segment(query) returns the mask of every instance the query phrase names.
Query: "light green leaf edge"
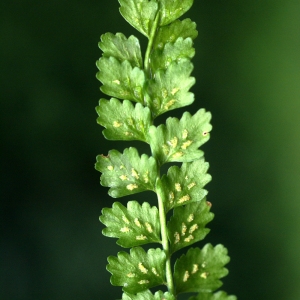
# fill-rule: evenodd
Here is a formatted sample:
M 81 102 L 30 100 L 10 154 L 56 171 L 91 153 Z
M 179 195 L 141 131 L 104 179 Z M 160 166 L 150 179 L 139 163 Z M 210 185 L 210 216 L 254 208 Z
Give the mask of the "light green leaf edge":
M 148 107 L 145 107 L 138 103 L 134 106 L 131 101 L 125 100 L 122 102 L 115 98 L 108 100 L 104 99 L 100 99 L 99 104 L 96 108 L 98 114 L 97 123 L 101 125 L 107 129 L 102 131 L 106 139 L 111 140 L 138 140 L 146 142 L 146 136 L 148 132 L 150 125 L 152 122 L 151 117 L 151 113 Z
M 158 4 L 156 1 L 140 0 L 119 0 L 120 6 L 120 12 L 124 19 L 136 29 L 144 35 L 149 38 L 152 26 L 156 16 L 158 9 Z
M 165 273 L 164 269 L 166 258 L 164 251 L 159 248 L 155 249 L 149 249 L 146 254 L 144 249 L 140 247 L 135 247 L 130 250 L 130 254 L 122 251 L 118 253 L 118 257 L 110 256 L 108 258 L 107 270 L 112 274 L 111 279 L 111 284 L 117 286 L 123 286 L 123 291 L 131 294 L 135 294 L 156 286 L 164 284 Z
M 100 180 L 101 186 L 110 187 L 108 193 L 111 197 L 116 198 L 137 193 L 148 190 L 153 191 L 155 190 L 155 184 L 158 171 L 157 168 L 157 164 L 154 158 L 144 154 L 140 157 L 136 148 L 131 147 L 124 150 L 123 154 L 116 150 L 109 150 L 108 156 L 100 155 L 96 157 L 97 160 L 95 168 L 102 173 Z
M 191 245 L 199 241 L 204 239 L 207 234 L 208 234 L 211 229 L 205 228 L 206 224 L 213 220 L 214 214 L 210 212 L 210 206 L 204 198 L 202 201 L 195 202 L 184 206 L 175 208 L 173 215 L 167 225 L 168 229 L 168 234 L 170 242 L 171 250 L 171 254 L 183 248 Z
M 168 211 L 172 208 L 188 204 L 189 203 L 202 200 L 206 196 L 208 192 L 203 188 L 207 183 L 211 181 L 211 176 L 207 172 L 209 165 L 204 159 L 205 158 L 201 158 L 192 162 L 183 163 L 181 167 L 176 166 L 172 166 L 169 168 L 167 173 L 162 176 L 161 180 L 163 187 L 165 207 L 166 211 Z
M 111 56 L 109 57 L 102 56 L 96 63 L 99 70 L 96 75 L 97 79 L 103 84 L 100 88 L 101 91 L 107 95 L 121 99 L 125 99 L 133 101 L 143 103 L 143 89 L 145 82 L 145 75 L 144 71 L 137 67 L 132 67 L 130 62 L 126 60 L 121 62 L 116 58 Z
M 161 291 L 157 291 L 154 295 L 148 290 L 145 291 L 140 293 L 139 293 L 136 295 L 135 295 L 124 293 L 123 294 L 122 300 L 163 300 L 175 300 L 175 297 L 168 292 L 164 293 Z
M 127 204 L 127 208 L 118 202 L 113 203 L 112 208 L 104 208 L 100 217 L 100 221 L 107 226 L 102 232 L 104 236 L 119 238 L 117 244 L 123 247 L 128 248 L 145 244 L 154 243 L 161 243 L 160 234 L 160 227 L 159 216 L 157 207 L 150 207 L 149 203 L 145 202 L 141 205 L 136 201 L 129 201 Z
M 237 297 L 232 295 L 228 296 L 226 292 L 222 291 L 219 291 L 214 294 L 208 293 L 200 293 L 196 296 L 192 296 L 189 300 L 237 300 Z
M 200 158 L 204 155 L 203 151 L 198 149 L 203 144 L 208 141 L 210 132 L 212 128 L 211 123 L 210 125 L 211 114 L 203 109 L 199 109 L 193 116 L 188 112 L 185 112 L 179 121 L 177 118 L 171 117 L 166 120 L 166 125 L 162 124 L 157 127 L 151 126 L 149 130 L 148 143 L 150 144 L 153 155 L 161 165 L 167 162 L 189 162 Z
M 210 244 L 206 244 L 203 249 L 195 248 L 190 248 L 187 253 L 183 255 L 176 261 L 174 271 L 174 281 L 176 288 L 176 293 L 198 292 L 207 293 L 213 292 L 223 284 L 219 279 L 227 275 L 229 271 L 224 266 L 231 260 L 227 254 L 227 249 L 222 245 L 218 245 L 214 247 Z
M 113 34 L 108 32 L 101 36 L 101 40 L 98 44 L 99 48 L 103 51 L 103 57 L 114 57 L 121 62 L 125 61 L 129 61 L 132 67 L 137 67 L 141 69 L 143 68 L 143 64 L 141 50 L 139 41 L 136 37 L 132 35 L 127 39 L 123 33 L 119 33 Z

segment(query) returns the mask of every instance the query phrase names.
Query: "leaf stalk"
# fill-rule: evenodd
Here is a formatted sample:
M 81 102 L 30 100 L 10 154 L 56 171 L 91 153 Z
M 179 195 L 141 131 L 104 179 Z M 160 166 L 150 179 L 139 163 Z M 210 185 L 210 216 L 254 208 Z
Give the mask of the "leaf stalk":
M 159 9 L 154 20 L 152 28 L 150 33 L 149 40 L 146 51 L 145 55 L 144 66 L 145 71 L 149 78 L 152 78 L 152 74 L 150 64 L 150 57 L 153 45 L 155 38 L 156 34 L 155 36 L 157 30 L 160 18 L 160 16 Z
M 171 294 L 175 296 L 175 291 L 174 287 L 172 271 L 171 264 L 171 256 L 168 237 L 167 228 L 166 215 L 163 198 L 163 194 L 159 185 L 158 186 L 156 190 L 158 201 L 159 215 L 161 227 L 162 246 L 166 256 L 166 277 L 168 290 Z

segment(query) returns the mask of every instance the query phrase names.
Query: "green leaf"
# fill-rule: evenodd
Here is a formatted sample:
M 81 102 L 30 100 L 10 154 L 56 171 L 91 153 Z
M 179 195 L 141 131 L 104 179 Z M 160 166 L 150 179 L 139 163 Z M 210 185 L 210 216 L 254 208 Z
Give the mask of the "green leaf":
M 203 109 L 200 109 L 193 117 L 189 112 L 185 112 L 179 121 L 177 118 L 171 117 L 166 120 L 166 125 L 162 124 L 157 127 L 151 126 L 149 130 L 149 134 L 147 139 L 149 144 L 150 144 L 153 155 L 158 161 L 160 165 L 169 162 L 177 161 L 178 162 L 189 162 L 198 159 L 203 156 L 203 151 L 198 149 L 203 144 L 209 139 L 209 133 L 213 127 L 210 125 L 211 114 Z
M 143 107 L 139 102 L 134 107 L 131 101 L 125 100 L 121 102 L 117 99 L 113 98 L 109 101 L 102 98 L 99 102 L 99 106 L 95 108 L 99 116 L 97 119 L 97 123 L 107 128 L 102 132 L 107 140 L 135 140 L 146 141 L 146 134 L 152 121 L 151 118 L 151 113 L 148 107 Z
M 166 211 L 168 211 L 174 207 L 185 205 L 189 203 L 202 200 L 207 194 L 207 191 L 203 188 L 207 183 L 211 181 L 211 176 L 207 172 L 209 164 L 202 158 L 189 163 L 183 163 L 180 169 L 178 166 L 173 166 L 168 169 L 167 175 L 163 175 L 161 180 L 162 182 L 164 196 L 165 206 Z
M 149 159 L 148 155 L 144 154 L 140 157 L 136 148 L 131 147 L 124 150 L 123 154 L 116 150 L 109 151 L 108 156 L 100 155 L 97 156 L 97 161 L 95 166 L 96 170 L 102 172 L 100 184 L 107 187 L 110 187 L 109 194 L 111 197 L 115 198 L 138 193 L 143 191 L 150 190 L 154 191 L 157 174 L 157 165 L 155 160 L 152 156 Z
M 213 213 L 209 212 L 210 207 L 204 199 L 201 201 L 195 202 L 187 205 L 183 207 L 178 207 L 174 209 L 174 213 L 170 220 L 168 224 L 168 234 L 171 246 L 171 253 L 173 253 L 184 247 L 186 247 L 203 239 L 208 234 L 210 230 L 207 228 L 205 228 L 206 224 L 210 222 L 213 218 Z
M 157 207 L 150 207 L 149 203 L 146 202 L 141 205 L 136 201 L 129 201 L 127 204 L 127 208 L 118 202 L 114 203 L 112 208 L 104 208 L 100 217 L 100 221 L 107 226 L 102 232 L 105 236 L 119 238 L 117 244 L 123 247 L 129 248 L 130 247 L 151 243 L 160 243 L 160 225 L 158 211 Z
M 154 79 L 149 81 L 147 87 L 147 94 L 145 94 L 145 100 L 147 104 L 152 112 L 154 117 L 156 117 L 170 110 L 186 106 L 190 104 L 194 101 L 194 94 L 188 91 L 193 86 L 195 82 L 195 78 L 190 76 L 193 69 L 193 64 L 187 59 L 183 59 L 177 63 L 172 61 L 166 70 L 157 70 L 154 75 Z
M 208 293 L 200 293 L 196 296 L 189 298 L 189 300 L 237 300 L 237 297 L 232 295 L 230 296 L 228 296 L 224 291 L 220 291 L 214 294 Z
M 116 33 L 116 35 L 110 33 L 106 33 L 101 36 L 101 40 L 98 45 L 103 52 L 103 56 L 108 57 L 113 56 L 121 62 L 126 60 L 130 62 L 131 66 L 134 67 L 143 68 L 143 65 L 141 51 L 139 41 L 135 36 L 131 36 L 127 39 L 123 33 Z
M 130 250 L 130 254 L 122 251 L 118 253 L 118 257 L 110 256 L 108 259 L 109 264 L 106 269 L 112 274 L 111 279 L 111 284 L 117 286 L 123 286 L 123 291 L 133 294 L 143 291 L 155 286 L 163 284 L 165 279 L 164 267 L 166 259 L 164 251 L 160 249 L 149 249 L 147 254 L 144 249 L 140 247 L 135 247 Z
M 180 37 L 174 42 L 176 43 L 166 43 L 162 51 L 162 49 L 158 48 L 153 51 L 151 56 L 152 68 L 153 70 L 162 69 L 167 69 L 170 64 L 174 61 L 178 62 L 177 63 L 181 60 L 185 58 L 191 59 L 194 55 L 195 53 L 195 49 L 191 46 L 193 46 L 193 42 L 191 38 L 188 38 L 184 39 Z
M 158 9 L 158 4 L 156 1 L 140 0 L 119 0 L 120 6 L 120 12 L 124 19 L 136 29 L 140 32 L 147 37 L 149 37 L 151 29 L 157 13 Z
M 125 60 L 126 61 L 120 62 L 116 57 L 102 57 L 96 62 L 97 66 L 100 71 L 96 74 L 97 79 L 102 82 L 103 86 L 100 88 L 102 92 L 110 96 L 119 98 L 120 99 L 124 99 L 131 100 L 137 102 L 143 102 L 143 92 L 142 92 L 145 81 L 145 76 L 144 71 L 137 67 L 132 67 L 129 61 Z
M 145 291 L 140 293 L 139 293 L 136 295 L 135 295 L 124 293 L 123 294 L 122 300 L 163 300 L 175 300 L 175 297 L 168 292 L 164 293 L 161 291 L 156 292 L 154 295 L 148 290 Z
M 170 24 L 171 25 L 164 26 L 159 28 L 155 39 L 153 44 L 153 48 L 156 49 L 156 48 L 163 49 L 166 43 L 173 43 L 180 37 L 184 39 L 189 38 L 194 39 L 197 37 L 198 33 L 196 29 L 196 23 L 192 21 L 188 18 L 181 21 L 182 20 L 177 20 Z
M 231 260 L 227 254 L 227 249 L 220 245 L 214 247 L 210 244 L 206 244 L 202 250 L 198 248 L 190 248 L 186 255 L 183 255 L 175 262 L 174 279 L 177 294 L 188 292 L 196 292 L 209 293 L 214 291 L 222 285 L 222 283 L 219 279 L 227 275 L 229 271 L 224 266 Z
M 193 0 L 161 0 L 160 2 L 161 6 L 160 9 L 161 17 L 161 21 L 160 26 L 166 25 L 174 21 L 180 17 L 186 12 L 190 9 L 193 3 Z

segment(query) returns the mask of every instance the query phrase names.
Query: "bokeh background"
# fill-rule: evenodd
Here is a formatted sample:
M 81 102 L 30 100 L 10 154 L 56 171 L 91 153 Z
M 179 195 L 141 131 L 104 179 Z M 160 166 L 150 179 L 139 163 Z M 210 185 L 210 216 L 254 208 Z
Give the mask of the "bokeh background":
M 95 61 L 102 55 L 97 46 L 100 34 L 110 31 L 136 35 L 146 43 L 145 39 L 126 23 L 119 14 L 117 0 L 86 0 L 12 1 L 2 0 L 0 5 L 1 119 L 1 187 L 0 300 L 27 300 L 44 299 L 51 300 L 114 299 L 121 298 L 121 288 L 109 286 L 110 275 L 105 269 L 107 255 L 115 255 L 120 249 L 112 239 L 101 236 L 102 225 L 98 220 L 102 207 L 111 206 L 113 201 L 107 194 L 107 189 L 99 185 L 99 173 L 94 170 L 95 156 L 114 148 L 121 150 L 130 144 L 108 142 L 102 136 L 101 127 L 96 124 L 95 106 L 102 95 L 99 89 L 100 84 L 95 77 L 96 70 Z M 196 96 L 196 102 L 187 109 L 193 113 L 201 106 L 212 112 L 214 128 L 209 142 L 204 147 L 213 180 L 207 187 L 215 218 L 210 225 L 211 233 L 199 246 L 206 242 L 224 244 L 229 250 L 231 261 L 228 267 L 231 273 L 224 280 L 223 289 L 243 300 L 300 300 L 300 34 L 300 0 L 250 0 L 206 1 L 196 0 L 192 10 L 185 16 L 192 18 L 198 25 L 199 35 L 195 43 L 196 50 L 194 75 L 198 82 L 192 89 Z M 134 199 L 144 200 L 146 194 L 119 200 L 123 202 Z M 171 113 L 180 117 L 183 110 Z

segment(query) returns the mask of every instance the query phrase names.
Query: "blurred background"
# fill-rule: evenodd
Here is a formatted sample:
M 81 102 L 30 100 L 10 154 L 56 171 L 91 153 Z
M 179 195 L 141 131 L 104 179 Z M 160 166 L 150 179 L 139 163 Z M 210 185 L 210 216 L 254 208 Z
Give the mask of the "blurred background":
M 109 286 L 110 274 L 105 270 L 107 255 L 115 255 L 121 248 L 115 245 L 116 240 L 103 237 L 101 233 L 103 226 L 98 220 L 102 207 L 111 207 L 113 200 L 107 194 L 107 189 L 99 185 L 99 173 L 94 170 L 95 156 L 114 148 L 121 150 L 133 144 L 109 142 L 102 137 L 102 128 L 96 124 L 95 106 L 103 95 L 99 90 L 100 83 L 95 78 L 96 69 L 95 62 L 102 55 L 97 46 L 100 35 L 106 32 L 133 34 L 141 38 L 144 50 L 146 40 L 125 22 L 118 12 L 118 0 L 57 1 L 13 1 L 3 0 L 0 5 L 1 121 L 1 185 L 0 300 L 25 300 L 46 299 L 50 300 L 121 299 L 121 288 Z M 185 15 L 197 23 L 199 32 L 195 45 L 194 72 L 197 82 L 192 89 L 196 96 L 195 104 L 187 108 L 191 113 L 202 107 L 212 112 L 214 128 L 209 143 L 203 146 L 213 180 L 207 187 L 215 218 L 209 225 L 211 232 L 198 246 L 208 242 L 215 244 L 222 243 L 228 248 L 231 259 L 222 289 L 238 296 L 238 300 L 300 300 L 300 50 L 300 2 L 296 0 L 197 1 L 190 12 Z M 125 204 L 130 199 L 144 200 L 147 194 L 118 200 Z M 171 112 L 179 118 L 184 110 Z

